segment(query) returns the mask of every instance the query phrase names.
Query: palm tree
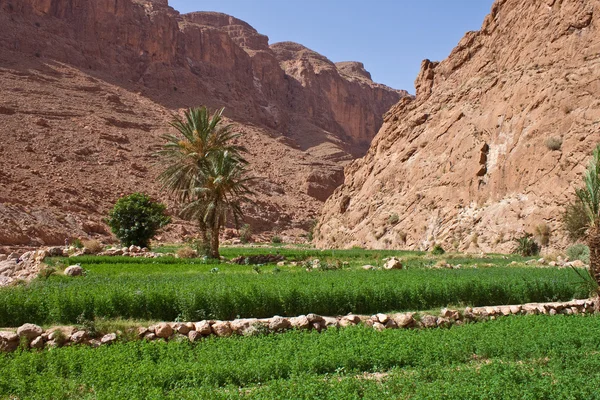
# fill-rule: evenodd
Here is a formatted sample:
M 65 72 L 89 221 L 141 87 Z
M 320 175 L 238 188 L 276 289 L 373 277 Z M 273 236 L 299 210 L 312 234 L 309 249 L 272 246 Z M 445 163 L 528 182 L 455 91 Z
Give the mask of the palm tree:
M 183 210 L 183 215 L 203 222 L 209 233 L 210 241 L 210 248 L 209 257 L 214 258 L 219 258 L 219 234 L 222 227 L 226 225 L 228 213 L 232 215 L 237 227 L 244 214 L 240 204 L 251 200 L 247 197 L 253 192 L 247 187 L 252 178 L 246 177 L 247 171 L 244 164 L 240 162 L 238 157 L 227 150 L 223 150 L 214 153 L 208 160 L 201 173 L 196 176 L 193 192 L 194 201 L 189 202 Z
M 213 157 L 219 158 L 222 154 L 227 153 L 229 162 L 243 167 L 247 162 L 241 155 L 246 149 L 233 143 L 235 139 L 242 135 L 232 132 L 231 125 L 220 126 L 224 109 L 219 110 L 211 117 L 207 107 L 203 106 L 185 111 L 183 118 L 175 116 L 170 124 L 178 133 L 163 135 L 166 143 L 158 153 L 165 168 L 159 177 L 164 189 L 175 195 L 178 202 L 185 205 L 194 204 L 198 205 L 202 202 L 207 201 L 207 192 L 199 189 L 200 184 L 207 182 L 204 176 L 210 169 Z M 209 249 L 209 236 L 213 231 L 206 218 L 200 213 L 187 213 L 185 215 L 196 216 L 200 232 L 200 246 L 204 251 Z
M 580 188 L 576 190 L 576 201 L 568 206 L 565 216 L 565 225 L 571 238 L 585 238 L 590 250 L 590 273 L 596 282 L 600 285 L 600 144 L 594 149 L 592 158 L 584 175 L 584 187 Z

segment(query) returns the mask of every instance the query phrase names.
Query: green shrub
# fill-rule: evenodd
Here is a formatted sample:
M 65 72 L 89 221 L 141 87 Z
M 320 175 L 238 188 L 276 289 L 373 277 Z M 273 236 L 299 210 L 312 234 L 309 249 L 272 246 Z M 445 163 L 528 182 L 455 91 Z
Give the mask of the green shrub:
M 387 220 L 388 224 L 393 225 L 397 224 L 399 221 L 399 217 L 397 213 L 394 213 L 390 215 Z
M 590 252 L 589 247 L 584 244 L 576 244 L 571 246 L 566 250 L 566 254 L 569 260 L 580 260 L 586 263 L 589 263 Z
M 535 228 L 535 236 L 539 241 L 542 246 L 548 246 L 550 241 L 551 232 L 550 228 L 547 224 L 543 223 L 538 225 Z
M 441 255 L 445 253 L 445 251 L 441 245 L 437 244 L 433 247 L 433 248 L 431 252 L 434 255 Z
M 275 235 L 271 238 L 271 242 L 275 244 L 279 244 L 283 242 L 282 238 L 280 236 L 276 235 Z
M 78 238 L 74 238 L 73 240 L 72 238 L 71 245 L 74 247 L 78 249 L 83 249 L 84 247 L 84 245 L 82 241 Z
M 148 247 L 149 242 L 155 235 L 160 228 L 168 224 L 171 220 L 169 216 L 165 215 L 166 205 L 152 201 L 148 195 L 141 193 L 134 193 L 130 195 L 120 198 L 110 212 L 107 222 L 115 236 L 126 246 L 135 245 L 142 247 Z
M 249 224 L 245 224 L 240 228 L 239 233 L 240 237 L 240 241 L 245 244 L 250 242 L 252 238 L 252 230 L 250 225 Z
M 539 255 L 540 248 L 537 242 L 533 238 L 531 234 L 526 233 L 522 237 L 515 239 L 517 243 L 517 247 L 514 251 L 515 254 L 518 254 L 524 257 L 536 256 Z
M 572 204 L 567 205 L 565 213 L 563 216 L 563 225 L 570 239 L 576 241 L 584 238 L 589 224 L 589 221 L 583 204 L 578 198 Z

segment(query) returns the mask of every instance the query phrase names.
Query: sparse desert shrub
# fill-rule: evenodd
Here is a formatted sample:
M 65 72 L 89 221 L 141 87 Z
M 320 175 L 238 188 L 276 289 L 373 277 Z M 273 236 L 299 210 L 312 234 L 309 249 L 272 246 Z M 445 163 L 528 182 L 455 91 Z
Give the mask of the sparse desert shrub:
M 78 238 L 75 238 L 70 241 L 71 246 L 72 246 L 78 249 L 80 249 L 84 248 L 84 245 L 82 241 Z
M 161 203 L 152 201 L 148 195 L 141 193 L 135 193 L 120 198 L 110 212 L 107 222 L 115 236 L 126 246 L 135 245 L 142 247 L 148 247 L 149 242 L 154 236 L 160 228 L 168 224 L 171 220 L 169 216 L 165 215 L 166 206 Z
M 441 255 L 445 253 L 445 251 L 441 245 L 437 244 L 433 247 L 433 248 L 431 252 L 434 255 Z
M 388 224 L 393 225 L 397 224 L 399 221 L 399 217 L 397 213 L 393 213 L 388 217 L 387 222 Z
M 245 244 L 250 242 L 252 238 L 252 230 L 250 225 L 248 224 L 243 224 L 239 231 L 240 241 Z
M 546 140 L 545 144 L 548 149 L 553 151 L 560 150 L 562 145 L 562 138 L 556 137 L 551 137 Z
M 550 228 L 547 224 L 543 223 L 538 225 L 534 228 L 535 238 L 536 236 L 536 238 L 542 246 L 548 246 L 548 245 L 550 241 L 551 232 Z
M 43 279 L 48 279 L 50 276 L 55 275 L 56 271 L 57 271 L 56 268 L 50 266 L 46 266 L 40 270 L 37 276 L 38 278 Z
M 193 258 L 197 257 L 197 251 L 188 246 L 186 246 L 177 250 L 177 254 L 178 258 L 187 259 Z
M 401 231 L 399 232 L 398 233 L 398 238 L 402 243 L 406 243 L 407 239 L 407 235 L 406 232 L 402 231 Z
M 83 247 L 91 254 L 97 254 L 103 251 L 103 245 L 97 240 L 84 240 L 83 242 L 82 240 Z
M 579 240 L 584 238 L 589 224 L 585 209 L 582 202 L 577 198 L 574 202 L 567 205 L 565 213 L 563 216 L 563 225 L 570 239 L 574 241 Z
M 537 242 L 533 238 L 532 234 L 525 233 L 524 235 L 514 240 L 517 242 L 517 247 L 514 251 L 515 254 L 518 254 L 524 257 L 535 256 L 539 255 L 540 248 Z
M 271 242 L 275 244 L 279 244 L 283 242 L 282 238 L 279 236 L 277 235 L 275 235 L 271 237 Z
M 584 244 L 576 244 L 571 246 L 566 250 L 566 254 L 569 260 L 580 260 L 585 263 L 589 263 L 590 254 L 590 250 L 588 246 Z

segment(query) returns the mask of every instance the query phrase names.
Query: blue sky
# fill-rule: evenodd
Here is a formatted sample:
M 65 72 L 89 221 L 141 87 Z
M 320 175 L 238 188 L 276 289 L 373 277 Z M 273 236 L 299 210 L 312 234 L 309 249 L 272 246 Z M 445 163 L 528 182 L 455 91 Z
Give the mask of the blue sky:
M 217 11 L 232 15 L 249 23 L 259 32 L 268 36 L 270 42 L 291 41 L 300 43 L 324 55 L 333 61 L 362 61 L 375 81 L 414 93 L 414 81 L 423 59 L 440 60 L 444 59 L 468 30 L 479 30 L 485 16 L 489 13 L 493 0 L 296 0 L 169 0 L 169 4 L 182 13 L 194 11 Z

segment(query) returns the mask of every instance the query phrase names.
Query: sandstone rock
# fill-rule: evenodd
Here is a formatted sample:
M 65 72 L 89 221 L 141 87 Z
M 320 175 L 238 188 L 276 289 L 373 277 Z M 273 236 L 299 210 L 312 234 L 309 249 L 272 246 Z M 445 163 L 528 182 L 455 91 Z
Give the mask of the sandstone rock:
M 111 344 L 115 342 L 117 339 L 117 335 L 114 333 L 110 333 L 105 335 L 100 339 L 100 343 L 103 345 Z
M 210 335 L 212 333 L 211 326 L 209 322 L 205 320 L 198 322 L 195 323 L 195 330 L 199 333 L 204 336 Z
M 398 327 L 404 328 L 413 327 L 416 322 L 414 318 L 414 314 L 412 313 L 405 313 L 403 314 L 399 314 L 394 317 L 394 321 L 395 321 Z
M 193 330 L 189 332 L 188 333 L 188 337 L 190 341 L 191 342 L 193 343 L 200 340 L 202 338 L 202 334 L 200 332 Z
M 19 342 L 19 337 L 16 333 L 8 331 L 0 331 L 0 342 Z
M 306 316 L 302 315 L 301 316 L 295 317 L 291 317 L 289 320 L 292 328 L 297 329 L 308 329 L 310 326 L 310 322 Z
M 40 336 L 36 337 L 38 338 L 33 339 L 30 343 L 30 347 L 33 349 L 43 349 L 44 347 L 44 341 L 42 337 Z
M 326 200 L 313 241 L 318 248 L 349 248 L 355 244 L 364 248 L 391 249 L 399 247 L 417 249 L 435 232 L 435 241 L 446 248 L 456 241 L 460 250 L 509 253 L 515 247 L 513 239 L 523 232 L 533 232 L 544 220 L 552 233 L 550 247 L 561 250 L 570 242 L 556 217 L 572 198 L 573 183 L 581 182 L 581 175 L 600 136 L 595 123 L 600 117 L 596 101 L 600 95 L 600 87 L 589 84 L 600 79 L 596 58 L 600 41 L 598 30 L 600 8 L 596 0 L 533 1 L 523 0 L 497 0 L 480 31 L 466 33 L 447 58 L 439 63 L 425 60 L 415 82 L 417 99 L 402 99 L 385 114 L 383 125 L 366 155 L 345 168 L 345 183 Z M 404 217 L 382 235 L 376 233 L 391 210 Z
M 425 315 L 421 317 L 420 321 L 421 325 L 425 328 L 429 328 L 436 327 L 437 325 L 437 317 L 430 315 Z
M 306 315 L 306 317 L 310 323 L 317 322 L 323 322 L 323 317 L 312 313 Z
M 89 339 L 87 342 L 88 345 L 93 348 L 97 348 L 101 346 L 103 343 L 100 341 L 96 339 Z
M 144 337 L 147 333 L 151 332 L 145 327 L 138 327 L 137 329 L 138 337 Z
M 83 269 L 81 266 L 77 265 L 72 265 L 68 267 L 67 267 L 64 272 L 65 275 L 74 277 L 75 276 L 82 276 L 83 274 Z
M 376 269 L 376 267 L 371 265 L 365 265 L 361 267 L 364 270 L 372 270 Z
M 329 329 L 330 328 L 338 328 L 340 327 L 340 323 L 338 319 L 334 317 L 323 317 L 323 322 L 325 326 L 325 328 Z
M 25 324 L 23 325 L 17 329 L 17 335 L 22 338 L 24 337 L 25 338 L 30 341 L 38 337 L 43 333 L 43 329 L 39 326 L 32 324 Z
M 403 267 L 402 263 L 397 258 L 393 257 L 391 257 L 384 265 L 384 269 L 388 270 L 397 269 L 402 269 Z
M 571 262 L 570 261 L 571 266 L 578 268 L 582 268 L 586 266 L 584 262 L 580 260 L 575 260 Z
M 268 326 L 270 331 L 279 331 L 287 329 L 291 327 L 291 324 L 289 320 L 285 318 L 279 316 L 275 316 L 271 318 L 270 317 Z
M 441 310 L 441 317 L 447 318 L 455 321 L 460 319 L 460 314 L 458 310 L 452 310 L 445 308 Z
M 385 328 L 384 324 L 383 324 L 379 322 L 374 322 L 373 325 L 372 325 L 375 330 L 379 331 L 383 331 Z
M 162 338 L 166 339 L 172 336 L 174 332 L 174 331 L 170 324 L 166 323 L 162 322 L 164 323 L 160 323 L 155 326 L 155 333 L 158 338 Z
M 231 336 L 232 332 L 232 330 L 228 321 L 217 321 L 211 326 L 213 333 L 217 336 L 222 337 L 226 337 Z
M 186 324 L 181 324 L 181 323 L 175 328 L 177 332 L 183 335 L 187 335 L 190 332 L 191 328 Z
M 382 114 L 407 93 L 373 83 L 364 69 L 335 64 L 323 56 L 296 43 L 285 42 L 269 45 L 268 39 L 246 23 L 228 15 L 207 12 L 180 14 L 161 1 L 122 0 L 116 7 L 114 2 L 81 2 L 75 7 L 70 0 L 20 0 L 12 11 L 0 13 L 0 51 L 11 59 L 11 64 L 0 79 L 4 93 L 0 116 L 1 124 L 15 134 L 4 139 L 0 160 L 8 163 L 26 165 L 31 169 L 16 168 L 3 183 L 5 198 L 30 198 L 31 213 L 5 202 L 0 213 L 8 219 L 0 228 L 3 243 L 28 245 L 32 241 L 61 245 L 66 237 L 86 235 L 102 228 L 101 218 L 112 200 L 97 193 L 112 194 L 115 198 L 122 192 L 133 192 L 146 182 L 145 191 L 160 197 L 160 185 L 152 180 L 144 158 L 161 140 L 165 125 L 165 116 L 177 112 L 184 98 L 196 92 L 207 94 L 202 103 L 226 106 L 228 119 L 246 132 L 242 140 L 249 149 L 250 166 L 261 178 L 257 185 L 258 206 L 249 207 L 248 216 L 254 232 L 274 229 L 295 231 L 319 211 L 325 197 L 339 182 L 342 169 L 351 158 L 363 155 L 382 122 Z M 45 144 L 34 134 L 26 144 L 20 139 L 23 133 L 41 131 L 61 146 L 47 150 L 47 157 L 32 157 L 22 149 L 33 150 Z M 42 100 L 46 109 L 58 110 L 51 116 L 33 111 L 26 121 L 18 121 L 24 103 L 39 109 Z M 89 184 L 89 170 L 85 167 L 92 158 L 99 164 L 89 191 L 84 185 L 73 191 L 71 182 Z M 74 116 L 89 115 L 92 110 L 101 117 L 83 122 Z M 33 94 L 42 92 L 54 95 L 33 100 Z M 337 170 L 337 175 L 320 177 L 322 171 Z M 66 175 L 63 162 L 75 164 Z M 61 66 L 56 70 L 47 67 L 48 60 Z M 162 236 L 172 238 L 178 236 L 169 230 Z M 129 90 L 132 81 L 139 85 L 135 91 Z M 35 125 L 42 118 L 49 126 Z M 39 48 L 39 38 L 44 38 L 43 50 Z M 86 221 L 77 221 L 81 214 L 86 214 Z M 43 171 L 50 179 L 32 171 Z
M 70 341 L 74 343 L 75 344 L 80 344 L 85 342 L 88 338 L 89 337 L 87 332 L 82 330 L 83 331 L 78 331 L 74 333 L 70 336 Z
M 143 338 L 146 340 L 151 341 L 155 340 L 157 337 L 155 333 L 149 331 L 149 332 L 146 333 Z
M 445 317 L 439 317 L 436 322 L 437 324 L 437 326 L 446 328 L 447 327 L 451 326 L 452 323 L 450 319 Z
M 375 320 L 383 324 L 384 324 L 390 319 L 388 315 L 386 314 L 379 313 L 374 316 L 374 320 Z

